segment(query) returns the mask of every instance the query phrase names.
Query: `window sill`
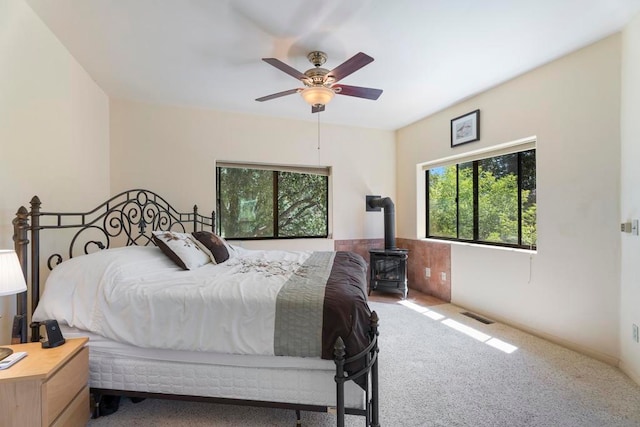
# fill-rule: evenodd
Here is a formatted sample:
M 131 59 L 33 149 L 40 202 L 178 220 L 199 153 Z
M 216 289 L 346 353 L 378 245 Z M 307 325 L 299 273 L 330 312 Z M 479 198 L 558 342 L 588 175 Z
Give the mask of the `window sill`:
M 533 255 L 537 254 L 537 250 L 533 250 L 500 246 L 488 245 L 450 240 L 446 240 L 427 238 L 423 238 L 419 240 L 426 242 L 448 244 L 462 246 L 467 246 L 480 248 L 485 249 L 490 249 L 504 251 L 516 252 Z

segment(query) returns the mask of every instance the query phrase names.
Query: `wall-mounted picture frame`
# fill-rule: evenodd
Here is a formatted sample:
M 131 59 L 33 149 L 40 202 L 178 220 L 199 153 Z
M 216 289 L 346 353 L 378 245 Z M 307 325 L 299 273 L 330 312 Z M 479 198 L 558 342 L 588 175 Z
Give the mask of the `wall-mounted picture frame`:
M 463 144 L 480 140 L 480 111 L 479 109 L 455 118 L 451 120 L 451 147 L 454 147 Z

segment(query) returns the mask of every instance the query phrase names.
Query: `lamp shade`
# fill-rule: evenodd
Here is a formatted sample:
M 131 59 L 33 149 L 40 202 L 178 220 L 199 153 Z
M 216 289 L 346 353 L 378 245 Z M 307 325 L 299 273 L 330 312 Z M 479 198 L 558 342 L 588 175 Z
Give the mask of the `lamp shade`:
M 303 99 L 309 104 L 313 106 L 321 105 L 325 105 L 329 103 L 335 94 L 333 90 L 323 86 L 312 86 L 304 89 L 300 92 Z
M 12 250 L 0 250 L 0 296 L 12 295 L 26 291 L 27 289 L 25 279 L 16 252 Z

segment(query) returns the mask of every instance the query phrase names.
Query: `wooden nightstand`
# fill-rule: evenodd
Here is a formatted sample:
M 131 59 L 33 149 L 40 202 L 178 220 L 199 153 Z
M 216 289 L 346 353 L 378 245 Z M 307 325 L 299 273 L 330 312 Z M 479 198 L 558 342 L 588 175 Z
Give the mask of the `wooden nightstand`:
M 31 343 L 6 346 L 12 348 L 15 352 L 26 351 L 28 355 L 11 367 L 0 371 L 0 425 L 4 427 L 41 427 L 46 426 L 65 427 L 86 426 L 90 415 L 88 379 L 88 361 L 89 349 L 84 345 L 88 342 L 88 338 L 67 339 L 64 345 L 50 349 L 42 349 L 40 343 Z

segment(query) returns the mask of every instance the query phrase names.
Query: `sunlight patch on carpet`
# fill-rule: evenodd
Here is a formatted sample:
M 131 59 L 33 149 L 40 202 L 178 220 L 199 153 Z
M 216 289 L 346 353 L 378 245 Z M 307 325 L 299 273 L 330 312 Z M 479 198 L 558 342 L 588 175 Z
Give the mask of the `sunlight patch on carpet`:
M 429 309 L 416 304 L 409 301 L 404 300 L 397 303 L 406 307 L 424 315 L 432 319 L 437 321 L 441 320 L 446 317 Z
M 456 321 L 449 318 L 440 322 L 450 327 L 471 337 L 481 342 L 486 342 L 492 337 L 473 328 Z
M 514 352 L 518 347 L 515 346 L 496 338 L 492 338 L 487 341 L 486 340 L 486 344 L 498 349 L 508 354 L 510 354 Z
M 496 338 L 469 326 L 463 324 L 427 308 L 406 300 L 398 301 L 398 304 L 417 312 L 443 324 L 455 330 L 473 338 L 505 353 L 510 354 L 517 350 L 518 347 Z

